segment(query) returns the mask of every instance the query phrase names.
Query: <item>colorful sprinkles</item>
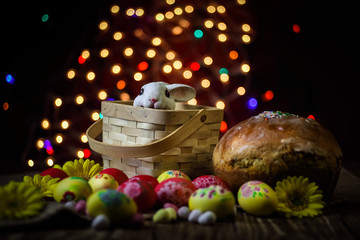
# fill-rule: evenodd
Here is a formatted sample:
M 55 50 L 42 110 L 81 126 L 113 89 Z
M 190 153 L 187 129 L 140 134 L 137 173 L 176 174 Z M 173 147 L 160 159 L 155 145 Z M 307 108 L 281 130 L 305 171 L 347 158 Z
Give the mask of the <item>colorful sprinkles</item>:
M 279 118 L 290 116 L 298 117 L 298 116 L 293 114 L 279 111 L 265 111 L 255 116 L 255 119 L 262 118 L 268 119 Z

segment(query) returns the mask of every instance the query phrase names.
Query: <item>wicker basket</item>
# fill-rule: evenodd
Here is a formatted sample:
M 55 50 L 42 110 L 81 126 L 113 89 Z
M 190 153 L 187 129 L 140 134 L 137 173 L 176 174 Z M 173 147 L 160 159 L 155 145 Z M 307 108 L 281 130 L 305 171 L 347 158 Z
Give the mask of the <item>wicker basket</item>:
M 91 149 L 98 153 L 102 154 L 103 160 L 104 168 L 114 167 L 123 170 L 129 177 L 140 174 L 144 174 L 151 175 L 156 177 L 164 171 L 171 169 L 183 171 L 191 177 L 194 177 L 213 172 L 212 159 L 212 153 L 219 138 L 219 131 L 221 122 L 223 118 L 223 110 L 214 107 L 202 106 L 194 106 L 183 103 L 176 103 L 176 110 L 164 110 L 145 108 L 132 106 L 132 101 L 102 101 L 101 110 L 104 118 L 91 125 L 87 131 L 87 136 Z M 98 139 L 102 132 L 102 141 Z

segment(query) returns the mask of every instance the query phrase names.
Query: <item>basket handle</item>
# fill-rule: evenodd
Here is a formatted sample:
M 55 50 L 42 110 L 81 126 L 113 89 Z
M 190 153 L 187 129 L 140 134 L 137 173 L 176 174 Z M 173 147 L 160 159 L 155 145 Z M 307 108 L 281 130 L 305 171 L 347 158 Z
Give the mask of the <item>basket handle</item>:
M 189 136 L 193 133 L 205 123 L 207 116 L 205 110 L 206 109 L 202 109 L 186 122 L 174 131 L 168 135 L 163 138 L 147 144 L 143 145 L 136 145 L 122 146 L 105 143 L 95 139 L 102 133 L 102 118 L 90 126 L 86 132 L 89 144 L 91 149 L 103 155 L 119 158 L 122 157 L 147 157 L 151 156 L 158 155 L 171 149 L 172 148 L 177 146 Z

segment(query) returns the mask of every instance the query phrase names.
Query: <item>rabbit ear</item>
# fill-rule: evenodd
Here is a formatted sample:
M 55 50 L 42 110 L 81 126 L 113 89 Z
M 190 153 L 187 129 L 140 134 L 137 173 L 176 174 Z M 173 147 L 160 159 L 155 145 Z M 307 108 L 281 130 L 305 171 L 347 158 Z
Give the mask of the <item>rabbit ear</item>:
M 176 101 L 182 101 L 182 102 L 190 100 L 196 96 L 196 92 L 194 88 L 190 86 L 183 84 L 168 84 L 170 85 L 166 85 L 166 87 L 170 93 L 170 96 Z

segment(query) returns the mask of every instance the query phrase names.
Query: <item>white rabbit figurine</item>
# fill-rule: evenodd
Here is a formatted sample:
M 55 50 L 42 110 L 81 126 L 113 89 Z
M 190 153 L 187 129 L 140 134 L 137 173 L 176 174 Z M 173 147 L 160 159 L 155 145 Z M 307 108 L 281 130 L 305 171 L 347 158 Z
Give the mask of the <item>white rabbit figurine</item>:
M 138 106 L 143 107 L 159 109 L 175 109 L 175 101 L 183 101 L 181 102 L 187 101 L 195 97 L 196 93 L 195 89 L 187 85 L 183 84 L 170 84 L 163 82 L 153 82 L 146 84 L 141 88 L 140 93 L 135 99 L 133 103 L 134 106 Z

